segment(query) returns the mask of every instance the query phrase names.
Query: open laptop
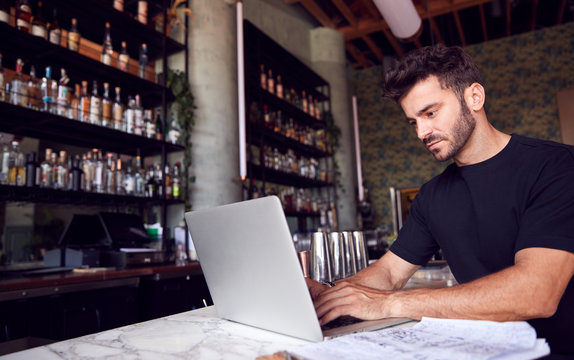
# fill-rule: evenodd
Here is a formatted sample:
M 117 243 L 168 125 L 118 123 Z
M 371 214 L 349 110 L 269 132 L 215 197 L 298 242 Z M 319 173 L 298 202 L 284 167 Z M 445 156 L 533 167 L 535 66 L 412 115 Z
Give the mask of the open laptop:
M 320 341 L 324 339 L 354 332 L 374 330 L 410 321 L 405 318 L 393 318 L 371 321 L 366 321 L 322 331 L 303 274 L 280 201 L 276 195 L 217 207 L 185 213 L 185 217 L 207 284 L 218 314 L 222 318 L 295 337 L 313 341 Z

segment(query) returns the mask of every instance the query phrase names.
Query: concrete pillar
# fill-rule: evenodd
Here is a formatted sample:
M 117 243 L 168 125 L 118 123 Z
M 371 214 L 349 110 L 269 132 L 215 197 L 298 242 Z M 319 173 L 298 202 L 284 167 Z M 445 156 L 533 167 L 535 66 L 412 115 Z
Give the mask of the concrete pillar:
M 337 189 L 338 199 L 338 208 L 339 228 L 344 229 L 355 228 L 357 224 L 356 217 L 356 170 L 354 158 L 354 140 L 351 101 L 351 96 L 348 87 L 345 52 L 345 42 L 342 34 L 333 29 L 323 27 L 310 30 L 310 42 L 312 69 L 330 83 L 332 112 L 335 123 L 341 130 L 340 146 L 335 157 L 341 173 L 338 177 L 344 189 Z
M 240 187 L 231 180 L 239 175 L 237 108 L 236 19 L 236 8 L 223 1 L 203 0 L 194 0 L 189 3 L 194 15 L 189 27 L 189 61 L 190 81 L 197 108 L 195 112 L 196 122 L 191 135 L 192 157 L 192 173 L 197 178 L 191 188 L 192 209 L 199 209 L 233 202 L 241 200 Z

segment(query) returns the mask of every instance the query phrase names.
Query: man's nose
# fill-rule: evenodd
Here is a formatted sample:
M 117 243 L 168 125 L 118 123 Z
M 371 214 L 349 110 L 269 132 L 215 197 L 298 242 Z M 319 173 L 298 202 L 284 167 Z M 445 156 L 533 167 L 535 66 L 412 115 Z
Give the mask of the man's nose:
M 429 122 L 421 120 L 417 120 L 417 135 L 420 140 L 424 142 L 424 139 L 428 137 L 432 132 L 432 128 L 429 123 Z

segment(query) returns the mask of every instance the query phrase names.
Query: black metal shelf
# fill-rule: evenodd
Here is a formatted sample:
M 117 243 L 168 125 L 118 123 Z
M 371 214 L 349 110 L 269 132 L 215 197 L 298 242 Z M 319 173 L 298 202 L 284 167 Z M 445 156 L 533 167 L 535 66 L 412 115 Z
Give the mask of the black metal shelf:
M 331 156 L 331 154 L 314 147 L 307 145 L 295 140 L 282 135 L 259 125 L 250 123 L 249 125 L 251 130 L 251 143 L 259 146 L 268 145 L 278 148 L 283 153 L 292 148 L 297 154 L 308 156 L 306 157 L 322 158 Z
M 103 82 L 108 82 L 112 88 L 116 86 L 121 87 L 122 98 L 126 99 L 128 95 L 140 95 L 142 99 L 142 105 L 146 108 L 162 105 L 162 95 L 166 89 L 162 86 L 87 57 L 81 54 L 51 43 L 41 38 L 23 32 L 4 23 L 0 23 L 0 31 L 3 35 L 3 39 L 0 43 L 0 50 L 3 55 L 3 66 L 9 68 L 15 69 L 16 58 L 20 58 L 24 61 L 27 74 L 31 65 L 35 65 L 38 75 L 43 75 L 45 66 L 52 66 L 52 79 L 59 79 L 59 68 L 65 68 L 72 84 L 79 83 L 83 80 L 87 80 L 91 89 L 93 79 L 97 81 L 101 89 Z M 166 90 L 168 101 L 173 98 L 171 91 Z
M 60 143 L 90 148 L 98 148 L 108 151 L 135 156 L 139 150 L 142 156 L 160 155 L 162 151 L 162 146 L 166 147 L 166 152 L 184 151 L 184 146 L 153 139 L 79 121 L 48 113 L 37 111 L 3 102 L 0 102 L 0 131 L 23 136 L 54 141 Z
M 247 167 L 251 169 L 252 178 L 266 182 L 289 186 L 293 186 L 301 188 L 311 188 L 332 186 L 334 184 L 331 183 L 304 177 L 297 174 L 280 171 L 269 168 L 259 165 L 249 163 Z
M 126 40 L 128 53 L 133 59 L 138 59 L 140 45 L 145 42 L 148 46 L 148 55 L 151 60 L 162 59 L 164 47 L 168 56 L 184 50 L 184 45 L 168 37 L 164 37 L 162 33 L 157 31 L 153 27 L 152 17 L 160 11 L 162 1 L 148 1 L 148 24 L 144 25 L 134 18 L 137 8 L 137 1 L 134 7 L 130 6 L 130 2 L 126 1 L 125 11 L 121 12 L 113 8 L 113 0 L 86 0 L 76 1 L 70 7 L 70 0 L 46 0 L 47 9 L 57 8 L 60 25 L 66 29 L 70 29 L 71 18 L 76 18 L 78 22 L 78 28 L 82 37 L 99 44 L 103 41 L 106 21 L 111 22 L 111 33 L 113 48 L 118 52 L 121 48 L 121 42 Z
M 4 185 L 0 185 L 0 201 L 11 201 L 40 203 L 61 204 L 97 206 L 138 207 L 160 205 L 165 203 L 166 205 L 177 204 L 184 204 L 184 200 L 164 200 L 156 198 L 151 198 L 121 195 L 108 194 L 79 191 L 72 191 L 33 187 Z

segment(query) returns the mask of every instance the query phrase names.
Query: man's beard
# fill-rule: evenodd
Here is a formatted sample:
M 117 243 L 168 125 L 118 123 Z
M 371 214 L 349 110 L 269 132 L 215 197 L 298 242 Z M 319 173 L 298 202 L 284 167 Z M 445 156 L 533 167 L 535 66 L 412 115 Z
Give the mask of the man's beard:
M 467 142 L 475 128 L 476 122 L 465 102 L 461 100 L 458 120 L 452 128 L 452 139 L 443 133 L 433 134 L 424 140 L 424 145 L 439 140 L 444 140 L 449 141 L 449 146 L 442 153 L 439 149 L 431 150 L 431 152 L 437 161 L 442 162 L 452 159 L 464 146 Z

